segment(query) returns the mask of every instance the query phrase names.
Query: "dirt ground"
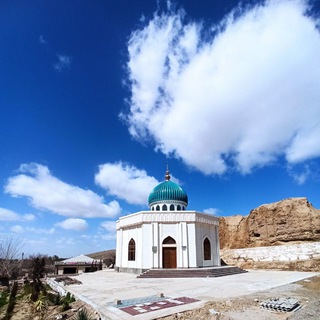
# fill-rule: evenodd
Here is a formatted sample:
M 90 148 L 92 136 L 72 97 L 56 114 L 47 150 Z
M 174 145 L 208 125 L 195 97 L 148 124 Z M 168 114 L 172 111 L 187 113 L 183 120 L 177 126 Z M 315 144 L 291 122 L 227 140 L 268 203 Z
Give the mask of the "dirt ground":
M 35 312 L 33 308 L 31 303 L 30 303 L 25 299 L 17 299 L 12 315 L 11 320 L 48 320 L 53 319 L 51 320 L 59 319 L 57 316 L 61 315 L 62 317 L 60 319 L 74 319 L 77 313 L 81 309 L 86 309 L 90 316 L 94 319 L 99 319 L 99 317 L 95 311 L 91 307 L 87 305 L 83 302 L 78 300 L 70 304 L 70 309 L 64 312 L 61 312 L 61 306 L 49 306 L 45 314 L 44 313 L 41 317 L 40 313 Z M 0 319 L 2 319 L 5 314 L 5 308 L 0 308 Z
M 253 320 L 312 320 L 320 320 L 320 275 L 307 279 L 268 290 L 248 295 L 226 300 L 218 300 L 209 302 L 202 308 L 175 314 L 161 318 L 157 320 Z M 86 308 L 93 319 L 99 319 L 98 315 L 91 307 L 80 301 L 72 302 L 71 309 L 65 312 L 61 312 L 61 306 L 50 306 L 43 318 L 33 312 L 32 307 L 25 299 L 17 299 L 17 300 L 11 320 L 39 320 L 43 319 L 48 320 L 53 319 L 57 319 L 55 316 L 65 314 L 65 319 L 73 319 L 79 309 Z M 282 298 L 294 298 L 300 301 L 301 308 L 295 312 L 283 313 L 266 310 L 260 307 L 260 303 L 268 299 L 277 297 Z M 0 320 L 4 315 L 4 308 L 0 308 Z
M 268 290 L 232 299 L 209 302 L 202 308 L 180 313 L 158 319 L 165 320 L 240 320 L 287 320 L 320 320 L 320 276 L 310 278 L 300 281 Z M 290 298 L 298 299 L 302 308 L 293 312 L 277 312 L 264 309 L 260 307 L 260 303 L 271 298 Z

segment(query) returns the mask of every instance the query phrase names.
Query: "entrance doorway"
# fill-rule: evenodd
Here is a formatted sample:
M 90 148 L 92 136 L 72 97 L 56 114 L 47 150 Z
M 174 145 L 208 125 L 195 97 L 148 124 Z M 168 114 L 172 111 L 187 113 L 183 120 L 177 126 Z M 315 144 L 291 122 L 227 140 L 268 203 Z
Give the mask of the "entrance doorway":
M 177 259 L 176 248 L 176 244 L 175 240 L 171 237 L 167 237 L 163 242 L 162 244 L 162 248 L 163 268 L 176 268 L 177 266 Z

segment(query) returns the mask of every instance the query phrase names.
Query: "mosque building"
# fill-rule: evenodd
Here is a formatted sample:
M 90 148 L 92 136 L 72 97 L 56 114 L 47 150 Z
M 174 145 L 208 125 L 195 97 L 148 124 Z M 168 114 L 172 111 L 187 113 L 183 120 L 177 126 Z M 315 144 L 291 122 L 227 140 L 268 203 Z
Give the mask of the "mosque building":
M 116 225 L 117 230 L 116 257 L 116 271 L 125 272 L 141 273 L 149 269 L 186 268 L 196 268 L 220 266 L 219 239 L 219 218 L 206 214 L 197 211 L 187 210 L 188 202 L 188 197 L 185 191 L 177 184 L 170 180 L 170 171 L 167 169 L 165 177 L 165 181 L 156 186 L 151 192 L 148 199 L 150 211 L 142 211 L 119 218 Z

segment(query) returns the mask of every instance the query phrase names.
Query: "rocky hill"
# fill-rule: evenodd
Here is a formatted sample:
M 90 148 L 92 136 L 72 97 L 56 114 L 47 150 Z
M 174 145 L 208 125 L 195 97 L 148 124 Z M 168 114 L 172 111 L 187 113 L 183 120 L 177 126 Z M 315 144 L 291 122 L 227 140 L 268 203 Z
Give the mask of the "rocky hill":
M 270 246 L 303 241 L 320 241 L 320 210 L 315 209 L 312 205 L 306 198 L 289 198 L 278 202 L 262 205 L 255 209 L 251 210 L 250 214 L 246 217 L 240 215 L 220 218 L 219 235 L 221 249 L 245 248 L 263 246 Z

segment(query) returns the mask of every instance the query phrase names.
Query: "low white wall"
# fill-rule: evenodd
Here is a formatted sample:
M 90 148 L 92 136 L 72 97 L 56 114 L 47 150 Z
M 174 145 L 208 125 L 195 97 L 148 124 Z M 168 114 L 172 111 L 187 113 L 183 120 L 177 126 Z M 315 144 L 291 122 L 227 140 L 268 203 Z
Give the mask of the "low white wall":
M 233 249 L 226 249 L 222 250 L 222 259 L 232 259 L 241 262 L 251 261 L 256 262 L 273 262 L 277 261 L 286 262 L 294 261 L 315 260 L 320 259 L 320 242 L 314 242 L 310 243 L 292 244 L 276 246 L 260 247 L 253 248 Z

